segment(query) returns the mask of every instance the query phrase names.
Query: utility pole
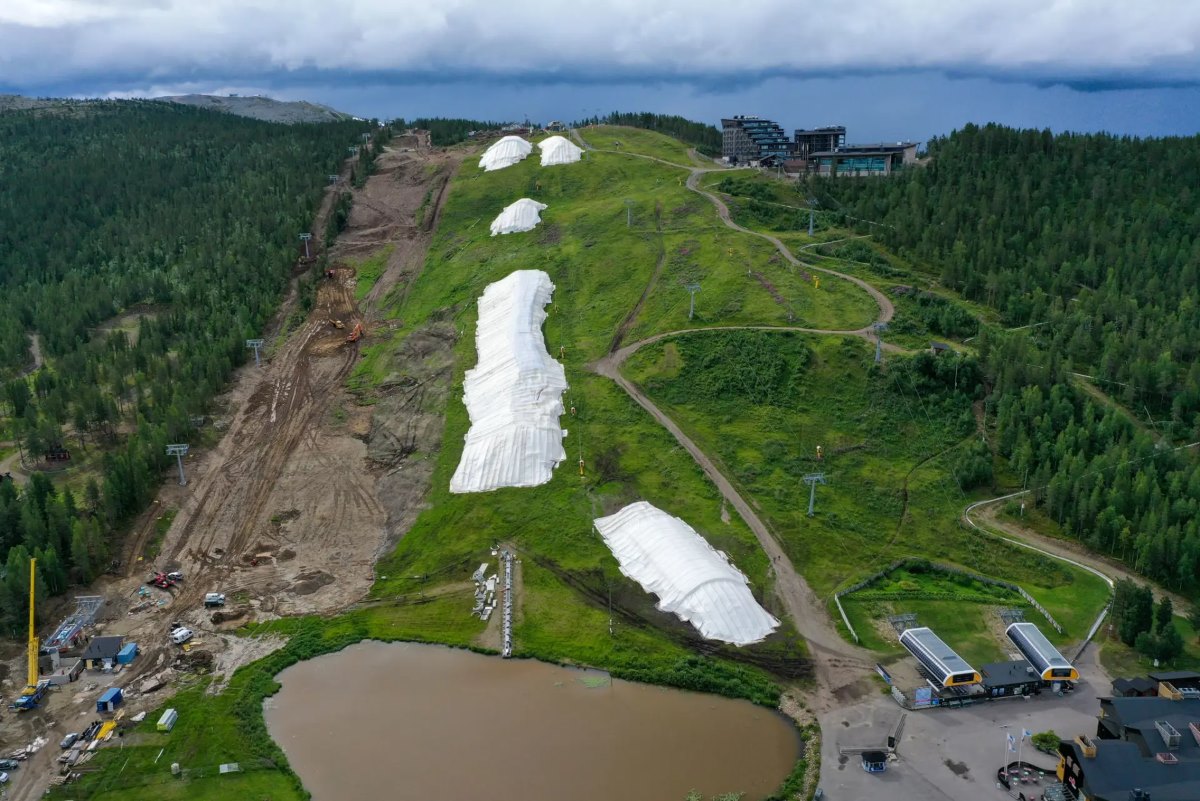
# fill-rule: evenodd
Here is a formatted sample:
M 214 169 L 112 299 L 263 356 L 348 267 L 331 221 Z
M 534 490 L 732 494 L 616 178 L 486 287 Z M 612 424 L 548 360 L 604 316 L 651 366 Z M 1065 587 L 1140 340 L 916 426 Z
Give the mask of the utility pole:
M 877 322 L 872 325 L 876 336 L 876 341 L 875 364 L 881 364 L 883 360 L 882 356 L 881 337 L 881 332 L 887 329 L 887 323 Z
M 694 303 L 695 295 L 701 288 L 699 283 L 687 283 L 684 288 L 690 293 L 690 302 L 689 315 L 688 319 L 691 320 L 694 315 Z
M 256 362 L 256 367 L 261 367 L 260 350 L 264 343 L 264 339 L 247 339 L 245 344 L 247 348 L 253 348 Z
M 336 174 L 330 174 L 327 176 L 329 184 L 334 185 L 340 182 L 340 175 Z
M 182 457 L 188 453 L 189 446 L 186 444 L 168 444 L 166 447 L 166 455 L 176 455 L 179 473 L 179 484 L 184 486 L 187 484 L 182 461 Z
M 305 254 L 305 258 L 307 259 L 311 258 L 310 247 L 309 243 L 312 238 L 312 233 L 300 233 L 299 238 L 304 242 Z
M 809 484 L 810 488 L 810 497 L 807 516 L 814 517 L 815 487 L 818 483 L 823 484 L 827 483 L 824 473 L 812 473 L 802 477 L 803 482 Z
M 624 200 L 627 210 L 627 228 L 631 228 L 632 224 L 632 209 L 634 205 L 634 201 L 628 198 Z

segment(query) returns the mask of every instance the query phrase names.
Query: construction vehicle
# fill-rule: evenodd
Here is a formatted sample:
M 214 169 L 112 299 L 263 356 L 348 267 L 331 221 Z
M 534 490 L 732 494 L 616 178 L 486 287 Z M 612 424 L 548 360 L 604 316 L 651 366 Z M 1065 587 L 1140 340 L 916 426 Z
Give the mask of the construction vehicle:
M 161 589 L 168 590 L 178 582 L 163 572 L 158 572 L 149 580 L 152 585 Z
M 363 336 L 364 332 L 363 327 L 361 322 L 357 322 L 350 335 L 347 337 L 346 342 L 350 343 L 358 341 Z
M 30 559 L 29 615 L 28 649 L 27 654 L 27 684 L 21 696 L 13 702 L 12 707 L 20 711 L 36 709 L 49 687 L 49 681 L 39 681 L 39 643 L 35 626 L 35 599 L 36 559 Z
M 328 323 L 337 329 L 344 329 L 344 324 L 341 320 L 329 318 Z

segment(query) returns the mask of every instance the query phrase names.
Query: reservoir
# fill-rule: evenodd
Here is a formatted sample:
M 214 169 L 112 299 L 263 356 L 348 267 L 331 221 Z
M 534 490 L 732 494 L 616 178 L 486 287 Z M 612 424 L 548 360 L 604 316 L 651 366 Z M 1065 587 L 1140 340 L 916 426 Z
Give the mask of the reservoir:
M 745 792 L 745 801 L 761 800 L 776 790 L 800 757 L 800 741 L 794 726 L 778 713 L 743 701 L 609 679 L 605 674 L 560 667 L 530 660 L 508 660 L 440 646 L 366 642 L 292 666 L 277 676 L 283 689 L 265 702 L 266 725 L 315 801 L 376 798 L 400 801 L 467 801 L 484 798 L 502 801 L 683 801 L 690 789 L 699 790 L 706 798 L 720 793 Z

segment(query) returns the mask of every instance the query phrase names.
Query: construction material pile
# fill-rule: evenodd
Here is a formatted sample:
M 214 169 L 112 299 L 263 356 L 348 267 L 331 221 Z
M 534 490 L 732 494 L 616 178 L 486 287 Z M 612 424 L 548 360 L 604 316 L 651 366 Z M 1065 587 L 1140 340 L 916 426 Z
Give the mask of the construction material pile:
M 491 235 L 505 234 L 528 231 L 540 224 L 540 212 L 546 209 L 546 205 L 527 198 L 523 198 L 504 208 L 490 226 Z
M 552 136 L 538 144 L 541 154 L 541 167 L 573 163 L 580 161 L 582 153 L 581 148 L 562 136 Z
M 464 401 L 472 424 L 465 437 L 464 451 L 449 486 L 452 493 L 484 492 L 503 487 L 533 487 L 549 482 L 553 468 L 566 458 L 562 442 L 565 433 L 558 421 L 563 412 L 561 396 L 567 387 L 563 366 L 547 354 L 541 330 L 554 287 L 547 274 L 539 270 L 521 270 L 487 286 L 478 303 L 479 314 L 476 335 L 478 362 L 464 377 Z
M 480 160 L 480 168 L 486 171 L 499 170 L 517 163 L 527 157 L 532 151 L 532 144 L 518 136 L 509 135 L 502 138 L 491 145 L 485 152 Z
M 659 598 L 658 608 L 692 624 L 704 638 L 726 642 L 741 646 L 762 640 L 778 626 L 779 622 L 756 602 L 749 589 L 746 577 L 685 522 L 642 500 L 625 507 L 613 515 L 595 520 L 594 525 L 618 561 L 622 573 Z

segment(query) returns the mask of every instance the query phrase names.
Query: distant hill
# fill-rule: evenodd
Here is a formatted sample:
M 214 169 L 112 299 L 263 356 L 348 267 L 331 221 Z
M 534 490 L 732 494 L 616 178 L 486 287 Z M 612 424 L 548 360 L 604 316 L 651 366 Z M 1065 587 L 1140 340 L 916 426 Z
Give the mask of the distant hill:
M 159 100 L 212 109 L 259 120 L 291 124 L 296 123 L 323 122 L 354 119 L 352 116 L 326 106 L 305 101 L 283 101 L 261 96 L 220 96 L 193 94 L 178 96 L 166 96 L 155 99 Z
M 352 116 L 323 105 L 304 101 L 283 101 L 261 96 L 218 96 L 195 94 L 190 95 L 158 97 L 153 100 L 175 103 L 214 110 L 263 121 L 287 124 L 352 120 Z M 0 111 L 40 110 L 49 113 L 68 113 L 94 107 L 100 104 L 118 102 L 90 99 L 48 98 L 34 98 L 18 95 L 0 94 Z

